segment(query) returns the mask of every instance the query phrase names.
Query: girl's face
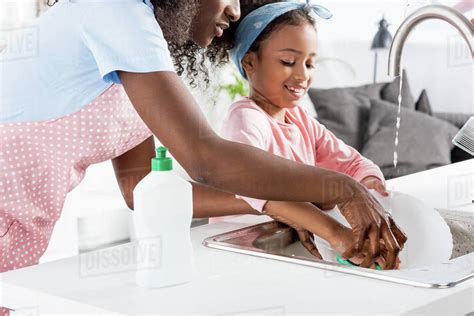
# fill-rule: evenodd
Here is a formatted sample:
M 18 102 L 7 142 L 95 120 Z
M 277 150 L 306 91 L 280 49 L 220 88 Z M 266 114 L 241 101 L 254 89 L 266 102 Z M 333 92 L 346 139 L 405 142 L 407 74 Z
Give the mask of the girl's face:
M 240 5 L 239 0 L 201 0 L 200 5 L 199 12 L 194 19 L 192 26 L 191 37 L 194 42 L 201 47 L 207 47 L 216 36 L 220 38 L 223 34 L 224 30 L 228 28 L 231 22 L 237 21 L 240 17 Z
M 243 66 L 246 72 L 251 88 L 251 95 L 255 100 L 259 100 L 259 106 L 263 102 L 264 108 L 270 115 L 275 114 L 286 108 L 291 108 L 297 105 L 299 100 L 304 96 L 311 85 L 312 81 L 312 74 L 315 63 L 317 47 L 317 37 L 316 28 L 307 23 L 298 26 L 294 25 L 286 25 L 280 26 L 274 31 L 270 35 L 267 39 L 261 42 L 258 54 L 253 52 L 248 53 L 243 60 Z

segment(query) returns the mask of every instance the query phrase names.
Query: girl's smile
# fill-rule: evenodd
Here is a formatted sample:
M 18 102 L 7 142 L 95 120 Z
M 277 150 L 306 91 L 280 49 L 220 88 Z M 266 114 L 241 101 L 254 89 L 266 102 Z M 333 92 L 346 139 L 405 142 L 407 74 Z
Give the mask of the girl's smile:
M 306 91 L 307 87 L 299 85 L 284 85 L 284 86 L 288 91 L 291 96 L 297 100 L 301 99 L 305 94 L 307 90 Z

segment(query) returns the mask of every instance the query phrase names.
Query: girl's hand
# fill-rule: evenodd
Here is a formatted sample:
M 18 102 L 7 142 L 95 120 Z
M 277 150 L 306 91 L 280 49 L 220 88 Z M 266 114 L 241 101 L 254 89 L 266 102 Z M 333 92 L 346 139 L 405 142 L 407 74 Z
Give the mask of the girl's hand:
M 385 197 L 389 196 L 389 194 L 386 189 L 384 181 L 380 180 L 378 177 L 372 176 L 368 176 L 366 177 L 359 182 L 366 187 L 366 188 L 375 190 L 383 196 Z
M 313 255 L 319 259 L 323 259 L 320 253 L 315 245 L 313 240 L 312 233 L 304 228 L 300 225 L 281 215 L 270 212 L 264 213 L 272 218 L 276 221 L 287 225 L 295 230 L 302 245 Z

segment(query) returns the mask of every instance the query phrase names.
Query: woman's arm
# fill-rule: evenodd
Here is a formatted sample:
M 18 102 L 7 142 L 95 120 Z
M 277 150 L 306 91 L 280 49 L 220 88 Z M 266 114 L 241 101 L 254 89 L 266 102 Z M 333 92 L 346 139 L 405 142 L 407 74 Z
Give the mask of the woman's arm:
M 362 251 L 365 241 L 369 239 L 371 247 L 364 266 L 369 266 L 378 255 L 380 250 L 380 236 L 389 250 L 388 267 L 395 266 L 397 255 L 407 238 L 390 217 L 364 187 L 348 176 L 322 168 L 304 165 L 281 158 L 249 146 L 224 140 L 211 129 L 195 101 L 176 73 L 170 72 L 135 73 L 119 72 L 120 78 L 127 93 L 137 112 L 150 129 L 170 151 L 194 180 L 221 190 L 265 200 L 279 200 L 313 202 L 320 204 L 338 204 L 342 213 L 351 225 L 356 239 L 356 245 L 352 253 Z
M 191 95 L 178 76 L 173 72 L 135 73 L 120 72 L 120 77 L 127 93 L 140 116 L 151 130 L 169 150 L 194 180 L 212 187 L 246 196 L 269 200 L 286 200 L 336 203 L 350 200 L 355 193 L 356 183 L 350 177 L 328 170 L 296 163 L 267 153 L 251 146 L 228 141 L 221 138 L 213 131 Z
M 133 209 L 133 190 L 138 183 L 151 171 L 151 160 L 155 155 L 155 146 L 153 136 L 152 136 L 136 147 L 113 159 L 112 162 L 114 169 L 116 178 L 123 197 L 127 205 L 131 209 Z
M 319 257 L 316 249 L 306 231 L 312 232 L 329 242 L 333 248 L 342 253 L 352 245 L 353 241 L 351 231 L 309 203 L 301 202 L 290 202 L 268 201 L 264 209 L 267 214 L 281 221 L 291 223 L 297 230 L 302 243 L 309 251 Z M 154 157 L 155 147 L 153 136 L 131 150 L 112 160 L 113 165 L 119 186 L 128 208 L 133 209 L 133 188 L 151 171 L 150 160 Z M 193 183 L 193 218 L 201 218 L 230 215 L 251 214 L 260 214 L 242 199 L 237 199 L 234 194 L 217 190 L 198 183 Z M 298 229 L 298 225 L 305 230 Z

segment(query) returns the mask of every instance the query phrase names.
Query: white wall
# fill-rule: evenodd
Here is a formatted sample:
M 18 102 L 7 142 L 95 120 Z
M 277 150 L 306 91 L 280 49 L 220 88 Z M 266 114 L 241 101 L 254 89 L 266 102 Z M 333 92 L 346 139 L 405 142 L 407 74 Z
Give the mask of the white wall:
M 36 0 L 0 0 L 0 25 L 2 28 L 7 27 L 15 27 L 20 25 L 24 22 L 32 19 L 36 16 L 39 4 Z

